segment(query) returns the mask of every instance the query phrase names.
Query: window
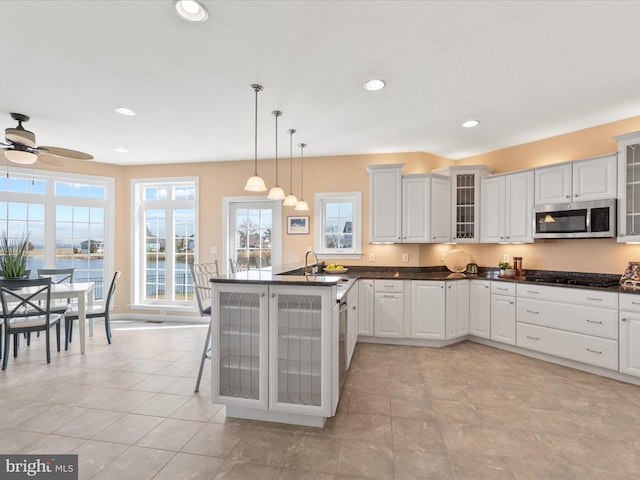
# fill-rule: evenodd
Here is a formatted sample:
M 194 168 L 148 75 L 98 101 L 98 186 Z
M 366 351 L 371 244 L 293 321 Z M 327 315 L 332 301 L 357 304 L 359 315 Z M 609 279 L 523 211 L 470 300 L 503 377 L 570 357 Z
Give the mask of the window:
M 240 268 L 250 270 L 270 270 L 273 265 L 280 265 L 281 239 L 281 216 L 282 206 L 281 202 L 276 201 L 242 197 L 224 198 L 224 212 L 226 216 L 224 239 L 226 256 L 237 263 Z M 225 260 L 224 267 L 229 266 Z
M 34 278 L 38 268 L 74 268 L 74 281 L 94 281 L 94 299 L 103 299 L 106 293 L 104 285 L 105 278 L 109 278 L 113 271 L 113 226 L 110 222 L 113 210 L 113 179 L 64 173 L 63 179 L 59 173 L 9 168 L 7 177 L 0 178 L 0 231 L 5 231 L 16 239 L 28 234 L 30 243 L 28 266 Z
M 315 193 L 315 249 L 319 257 L 323 256 L 329 258 L 338 256 L 357 259 L 361 257 L 361 192 L 332 192 L 328 193 Z
M 197 178 L 169 180 L 139 180 L 132 183 L 135 214 L 134 219 L 135 224 L 133 241 L 134 263 L 139 267 L 134 269 L 135 283 L 135 304 L 140 305 L 165 305 L 178 307 L 185 306 L 192 308 L 195 297 L 190 268 L 196 257 L 197 208 Z

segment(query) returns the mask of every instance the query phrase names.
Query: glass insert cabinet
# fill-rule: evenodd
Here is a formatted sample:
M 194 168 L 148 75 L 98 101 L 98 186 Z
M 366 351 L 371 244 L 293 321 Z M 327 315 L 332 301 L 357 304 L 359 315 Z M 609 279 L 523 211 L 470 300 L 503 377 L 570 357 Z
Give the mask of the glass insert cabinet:
M 279 285 L 213 282 L 212 332 L 212 402 L 227 405 L 227 416 L 314 426 L 323 426 L 325 418 L 335 414 L 338 398 L 338 310 L 335 286 Z

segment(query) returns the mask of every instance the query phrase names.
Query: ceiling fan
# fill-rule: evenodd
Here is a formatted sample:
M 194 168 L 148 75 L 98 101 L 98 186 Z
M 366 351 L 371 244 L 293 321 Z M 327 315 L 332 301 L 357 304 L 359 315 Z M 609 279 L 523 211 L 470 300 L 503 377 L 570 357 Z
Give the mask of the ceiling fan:
M 64 165 L 63 158 L 83 160 L 89 160 L 94 159 L 92 155 L 82 152 L 58 147 L 48 146 L 37 146 L 34 133 L 25 129 L 21 123 L 29 121 L 30 117 L 19 113 L 10 113 L 11 117 L 19 123 L 15 128 L 5 128 L 5 143 L 0 142 L 0 149 L 3 150 L 5 155 L 8 160 L 15 163 L 28 165 L 40 161 L 46 164 L 53 165 Z

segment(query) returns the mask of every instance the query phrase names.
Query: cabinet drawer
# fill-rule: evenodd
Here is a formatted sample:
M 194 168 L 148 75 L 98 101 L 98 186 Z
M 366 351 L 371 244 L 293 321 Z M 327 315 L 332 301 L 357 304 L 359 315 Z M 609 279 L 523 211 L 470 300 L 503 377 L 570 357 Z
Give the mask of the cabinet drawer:
M 618 370 L 618 341 L 596 337 L 517 322 L 516 345 L 525 348 L 605 368 Z
M 517 321 L 564 330 L 618 340 L 618 329 L 617 310 L 575 305 L 537 300 L 526 298 L 518 298 L 517 307 Z
M 608 292 L 597 290 L 593 290 L 528 284 L 519 284 L 517 287 L 517 294 L 519 298 L 529 298 L 581 305 L 588 305 L 603 308 L 609 308 L 616 309 L 618 305 L 618 293 L 614 292 Z M 640 303 L 640 296 L 638 300 Z
M 511 282 L 491 281 L 491 293 L 494 294 L 512 296 L 516 296 L 516 284 Z
M 376 292 L 394 292 L 403 293 L 404 287 L 404 280 L 374 280 L 374 288 Z
M 623 310 L 635 312 L 640 312 L 640 295 L 634 294 L 619 294 L 619 306 L 620 310 Z

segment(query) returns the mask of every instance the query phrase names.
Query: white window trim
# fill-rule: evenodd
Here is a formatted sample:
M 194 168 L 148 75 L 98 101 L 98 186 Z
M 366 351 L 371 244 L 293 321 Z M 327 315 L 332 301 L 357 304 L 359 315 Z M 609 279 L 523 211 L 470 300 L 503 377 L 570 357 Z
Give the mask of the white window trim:
M 361 192 L 321 192 L 315 193 L 314 204 L 314 223 L 315 227 L 314 232 L 314 240 L 315 252 L 319 259 L 329 259 L 333 258 L 350 259 L 361 259 L 362 255 L 362 217 L 361 213 L 362 207 L 362 196 Z M 352 234 L 352 248 L 339 250 L 335 249 L 324 249 L 324 240 L 323 236 L 325 229 L 324 206 L 328 201 L 341 202 L 349 201 L 353 203 Z
M 223 197 L 222 201 L 223 223 L 223 241 L 222 256 L 219 265 L 222 273 L 229 273 L 229 258 L 231 258 L 229 237 L 230 205 L 233 203 L 264 203 L 272 206 L 273 210 L 272 225 L 272 243 L 271 260 L 272 266 L 281 266 L 282 258 L 282 202 L 275 200 L 271 200 L 263 196 L 236 196 L 234 197 Z
M 19 167 L 7 166 L 6 171 L 9 175 L 14 174 L 21 177 L 40 179 L 47 181 L 46 194 L 37 194 L 25 192 L 0 192 L 0 201 L 28 203 L 36 201 L 45 205 L 45 232 L 54 232 L 44 238 L 44 268 L 55 268 L 55 252 L 56 247 L 55 226 L 55 207 L 61 203 L 83 206 L 99 206 L 104 208 L 104 232 L 105 250 L 103 256 L 104 280 L 103 286 L 105 294 L 105 298 L 96 301 L 95 304 L 102 304 L 106 299 L 106 294 L 115 271 L 114 267 L 115 259 L 115 178 L 74 173 L 27 169 Z M 105 187 L 105 199 L 90 199 L 79 197 L 55 195 L 55 181 L 67 183 L 80 183 Z M 70 199 L 66 202 L 57 201 L 57 200 Z M 45 252 L 54 252 L 49 254 Z
M 145 186 L 150 186 L 154 184 L 171 185 L 178 183 L 195 183 L 195 199 L 186 201 L 195 203 L 195 236 L 194 262 L 199 262 L 199 177 L 195 177 L 172 177 L 150 178 L 139 178 L 131 180 L 131 250 L 130 263 L 133 267 L 130 273 L 131 281 L 131 297 L 133 301 L 130 307 L 134 309 L 144 310 L 183 311 L 194 311 L 196 301 L 180 303 L 146 302 L 142 301 L 141 276 L 145 270 L 144 259 L 137 247 L 141 241 L 141 222 L 139 216 L 142 203 L 138 202 L 138 195 Z M 180 208 L 175 205 L 182 200 L 171 201 L 171 209 Z

